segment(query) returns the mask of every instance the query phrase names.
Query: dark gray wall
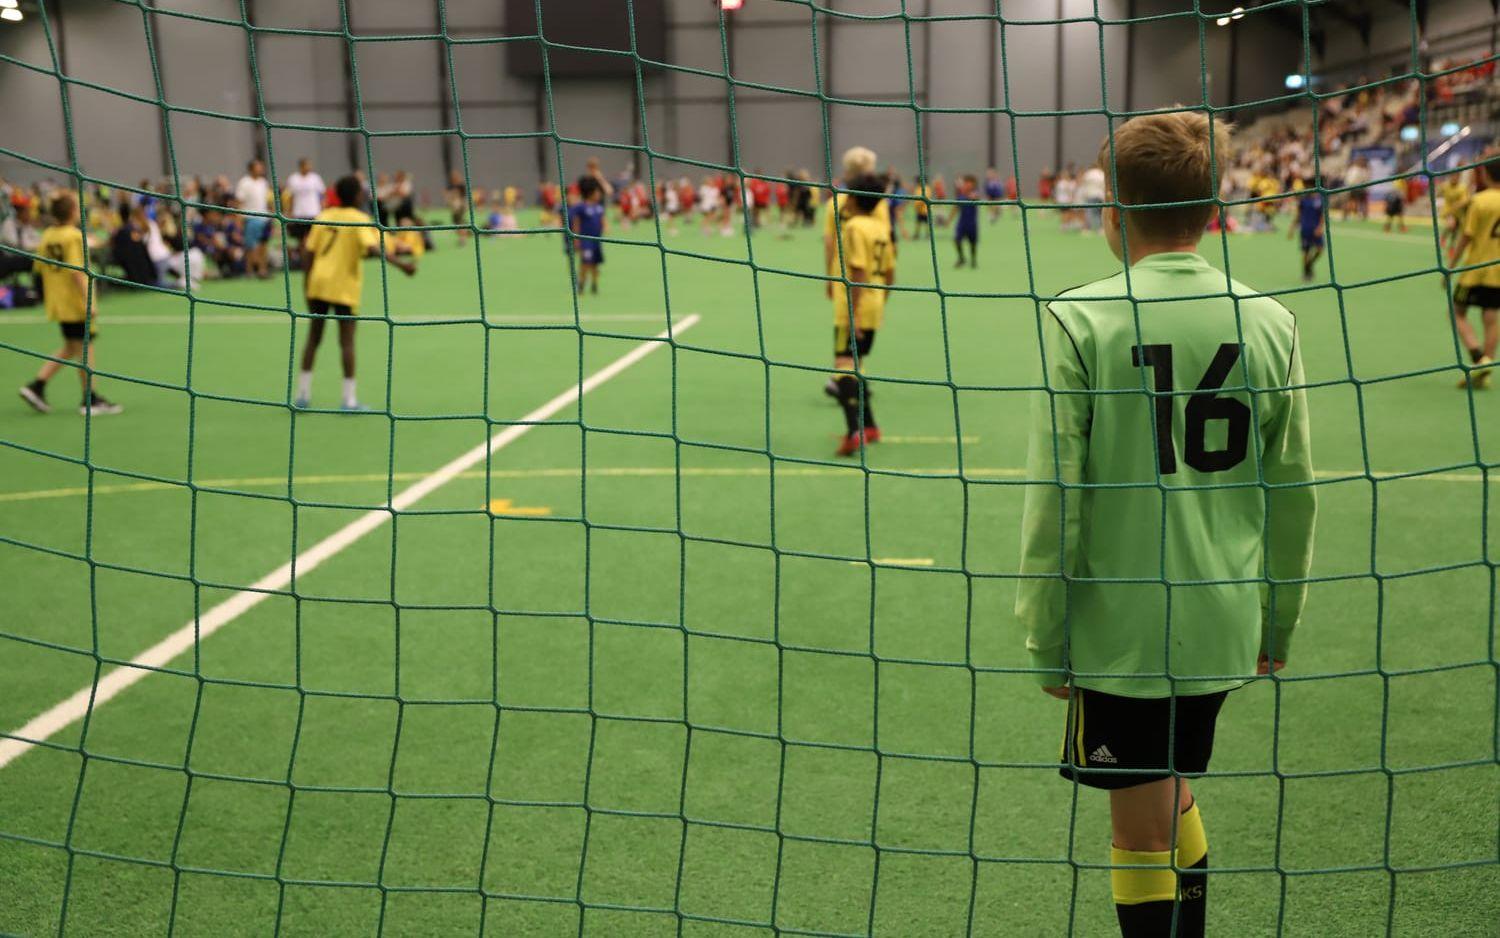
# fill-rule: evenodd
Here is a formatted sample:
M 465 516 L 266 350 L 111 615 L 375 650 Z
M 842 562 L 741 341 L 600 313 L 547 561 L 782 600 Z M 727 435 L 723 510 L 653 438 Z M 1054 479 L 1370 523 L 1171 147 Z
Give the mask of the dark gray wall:
M 1393 3 L 1378 5 L 1371 26 L 1368 45 L 1357 29 L 1347 28 L 1331 31 L 1319 69 L 1335 76 L 1354 78 L 1365 72 L 1371 79 L 1382 77 L 1394 69 L 1404 71 L 1410 69 L 1414 56 L 1414 14 L 1412 8 Z M 1419 60 L 1422 52 L 1435 57 L 1494 55 L 1497 47 L 1497 22 L 1494 8 L 1489 0 L 1441 0 L 1428 3 L 1425 29 L 1415 46 Z
M 445 166 L 466 167 L 477 186 L 535 182 L 541 158 L 546 176 L 575 175 L 590 154 L 612 168 L 633 160 L 629 151 L 524 138 L 537 130 L 626 147 L 643 140 L 663 156 L 741 165 L 776 172 L 803 166 L 821 177 L 846 146 L 866 144 L 908 175 L 922 162 L 934 174 L 980 170 L 993 160 L 1005 173 L 1018 170 L 1027 192 L 1044 169 L 1091 160 L 1108 126 L 1104 113 L 1185 103 L 1230 104 L 1232 42 L 1239 42 L 1233 89 L 1240 100 L 1275 96 L 1304 53 L 1286 22 L 1254 11 L 1227 29 L 1203 23 L 1170 0 L 1006 0 L 1003 23 L 994 19 L 995 0 L 906 0 L 907 21 L 890 16 L 902 7 L 893 0 L 847 0 L 837 9 L 858 18 L 818 16 L 807 3 L 753 0 L 733 18 L 727 39 L 735 79 L 732 128 L 725 80 L 671 71 L 646 76 L 644 118 L 634 80 L 557 80 L 546 97 L 535 84 L 505 74 L 503 42 L 445 45 L 434 40 L 368 41 L 349 47 L 337 36 L 250 34 L 239 25 L 240 0 L 156 0 L 148 24 L 139 7 L 114 0 L 70 0 L 60 21 L 48 0 L 69 75 L 156 101 L 158 81 L 172 106 L 235 115 L 238 121 L 174 110 L 164 122 L 157 107 L 74 84 L 71 93 L 73 134 L 83 172 L 125 183 L 162 175 L 171 164 L 183 175 L 238 174 L 247 158 L 266 147 L 283 177 L 304 154 L 332 175 L 357 162 L 383 171 L 409 167 L 430 196 L 438 191 Z M 0 143 L 44 160 L 69 163 L 55 79 L 0 61 Z M 715 10 L 708 0 L 669 0 L 668 62 L 720 73 L 727 51 Z M 438 0 L 348 4 L 352 31 L 359 36 L 432 35 L 438 30 Z M 338 0 L 246 0 L 252 21 L 261 27 L 343 30 Z M 456 40 L 503 36 L 496 0 L 445 0 L 445 27 Z M 53 59 L 38 16 L 18 26 L 0 25 L 0 52 L 51 70 Z M 520 134 L 520 139 L 469 139 L 425 133 L 384 136 L 389 131 L 436 131 L 460 126 L 466 134 Z M 349 72 L 359 88 L 357 113 L 374 137 L 350 132 Z M 652 167 L 659 176 L 701 175 L 705 170 L 664 158 Z M 0 173 L 22 177 L 48 174 L 0 157 Z M 225 23 L 168 15 L 173 12 L 229 20 Z M 1127 27 L 1125 17 L 1159 17 Z M 919 117 L 914 105 L 938 109 Z

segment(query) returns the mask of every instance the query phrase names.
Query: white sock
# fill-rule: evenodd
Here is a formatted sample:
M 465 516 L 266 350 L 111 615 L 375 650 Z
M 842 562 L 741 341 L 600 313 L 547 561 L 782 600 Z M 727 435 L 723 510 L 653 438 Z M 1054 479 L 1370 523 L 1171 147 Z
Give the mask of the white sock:
M 303 371 L 299 373 L 298 384 L 298 397 L 301 399 L 310 399 L 313 377 L 313 372 L 309 371 Z
M 343 381 L 343 404 L 351 408 L 357 404 L 356 387 L 356 379 L 352 378 L 345 378 Z

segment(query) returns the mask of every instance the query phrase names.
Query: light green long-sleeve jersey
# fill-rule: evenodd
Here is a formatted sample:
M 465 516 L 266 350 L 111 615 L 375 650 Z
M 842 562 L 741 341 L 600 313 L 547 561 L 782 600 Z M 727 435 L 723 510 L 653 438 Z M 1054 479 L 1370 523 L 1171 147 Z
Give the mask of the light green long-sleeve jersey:
M 1295 319 L 1281 304 L 1230 280 L 1195 252 L 1150 255 L 1116 276 L 1069 291 L 1042 311 L 1045 390 L 1037 394 L 1029 454 L 1017 612 L 1038 679 L 1045 687 L 1066 684 L 1135 697 L 1204 694 L 1238 686 L 1254 673 L 1259 652 L 1284 661 L 1305 600 L 1316 508 L 1304 382 Z

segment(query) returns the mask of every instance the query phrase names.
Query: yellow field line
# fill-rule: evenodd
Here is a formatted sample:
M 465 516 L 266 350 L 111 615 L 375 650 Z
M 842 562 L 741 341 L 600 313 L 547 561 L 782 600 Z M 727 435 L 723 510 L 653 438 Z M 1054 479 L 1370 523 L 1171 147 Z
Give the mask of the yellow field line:
M 758 467 L 638 467 L 590 467 L 588 475 L 595 478 L 649 477 L 733 478 L 767 476 L 770 470 Z M 424 477 L 422 471 L 402 471 L 391 473 L 326 474 L 294 476 L 291 483 L 295 486 L 404 482 Z M 582 474 L 579 467 L 466 470 L 455 478 L 529 479 L 576 478 Z M 247 489 L 284 487 L 288 481 L 285 475 L 194 480 L 197 487 L 217 489 Z M 186 483 L 143 481 L 94 484 L 92 491 L 95 496 L 183 490 Z M 87 496 L 90 490 L 86 485 L 0 493 L 0 504 Z M 777 477 L 845 477 L 857 466 L 841 467 L 790 466 L 777 469 Z M 1467 484 L 1485 481 L 1481 473 L 1455 472 L 1388 480 L 1377 474 L 1376 481 L 1424 481 Z M 964 476 L 976 478 L 1026 478 L 1025 470 L 1018 467 L 965 467 Z M 917 476 L 946 477 L 956 475 L 957 467 L 895 468 L 891 470 Z M 1360 478 L 1360 470 L 1330 470 L 1314 473 L 1319 479 Z

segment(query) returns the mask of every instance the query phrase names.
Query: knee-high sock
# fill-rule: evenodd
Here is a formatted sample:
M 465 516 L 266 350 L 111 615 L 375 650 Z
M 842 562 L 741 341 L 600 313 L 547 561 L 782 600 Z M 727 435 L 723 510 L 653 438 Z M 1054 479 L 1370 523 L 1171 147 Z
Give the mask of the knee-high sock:
M 846 417 L 847 432 L 852 435 L 862 428 L 868 429 L 876 426 L 870 402 L 870 391 L 867 383 L 861 378 L 851 375 L 840 375 L 836 381 L 840 402 Z
M 1189 809 L 1181 814 L 1178 824 L 1177 865 L 1181 871 L 1179 875 L 1179 904 L 1177 938 L 1203 938 L 1205 930 L 1207 893 L 1208 845 L 1197 801 Z
M 1114 847 L 1111 851 L 1111 864 L 1116 867 L 1111 873 L 1112 889 L 1123 938 L 1170 938 L 1177 887 L 1177 875 L 1171 868 L 1173 851 L 1132 851 Z M 1120 869 L 1126 867 L 1153 867 Z
M 1159 867 L 1151 869 L 1116 869 L 1112 871 L 1112 885 L 1123 938 L 1204 938 L 1208 858 L 1206 837 L 1196 803 L 1180 816 L 1178 824 L 1178 849 L 1174 851 L 1132 851 L 1112 848 L 1112 864 L 1116 866 Z M 1182 873 L 1173 872 L 1173 863 Z M 1173 931 L 1174 913 L 1177 927 Z

